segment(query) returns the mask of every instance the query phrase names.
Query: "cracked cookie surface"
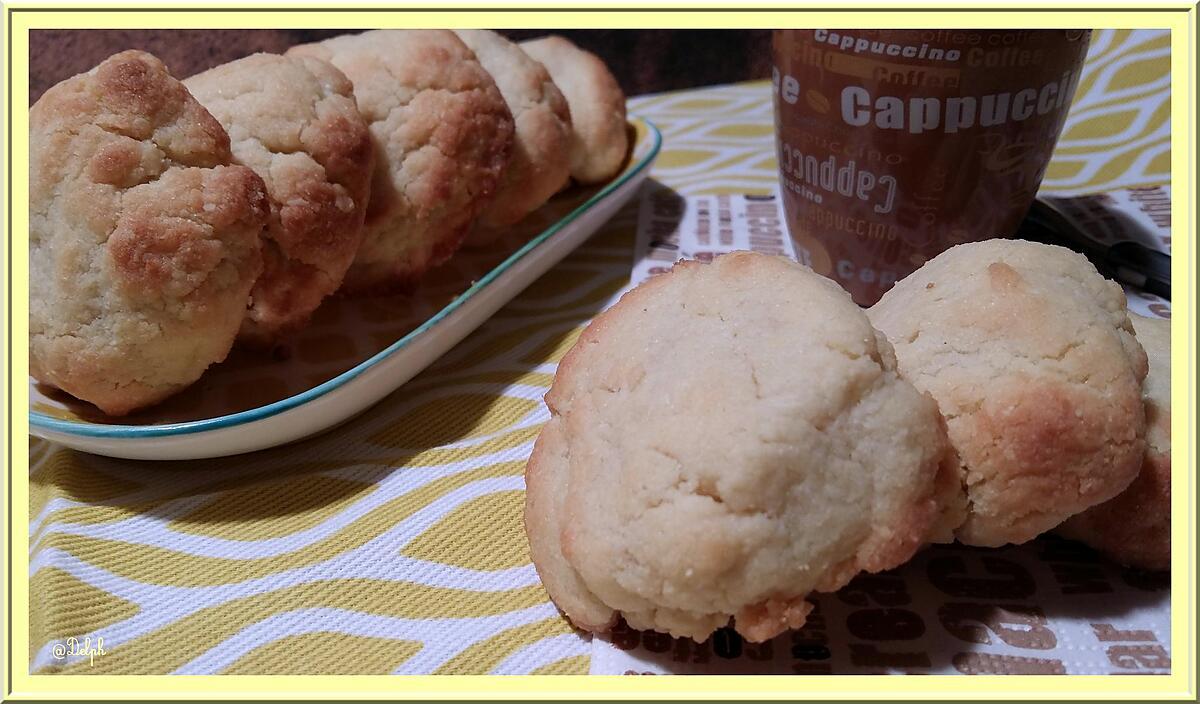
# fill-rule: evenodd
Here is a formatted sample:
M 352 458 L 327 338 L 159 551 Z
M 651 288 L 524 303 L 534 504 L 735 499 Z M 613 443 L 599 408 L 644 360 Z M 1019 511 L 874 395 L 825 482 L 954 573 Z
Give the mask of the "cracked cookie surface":
M 265 182 L 271 209 L 263 241 L 264 268 L 251 293 L 251 302 L 239 338 L 262 347 L 303 326 L 323 299 L 338 288 L 359 247 L 374 157 L 367 125 L 357 109 L 350 81 L 332 65 L 317 58 L 256 54 L 214 68 L 183 81 L 187 89 L 228 131 L 234 162 L 253 169 Z
M 308 55 L 331 62 L 352 81 L 358 108 L 368 122 L 376 157 L 361 246 L 343 282 L 350 291 L 402 289 L 413 286 L 425 271 L 449 258 L 457 250 L 477 214 L 490 202 L 509 157 L 513 138 L 513 118 L 494 82 L 470 50 L 450 30 L 376 30 L 357 35 L 345 35 L 289 49 L 288 56 Z
M 156 402 L 194 382 L 208 366 L 225 358 L 244 316 L 250 289 L 262 266 L 259 237 L 268 212 L 263 181 L 248 168 L 231 165 L 228 135 L 156 58 L 143 52 L 129 51 L 112 56 L 90 72 L 70 78 L 47 91 L 30 110 L 30 251 L 29 369 L 33 376 L 117 416 Z
M 967 516 L 955 534 L 962 543 L 987 546 L 1026 542 L 1080 511 L 1114 497 L 1136 477 L 1144 446 L 1145 423 L 1140 389 L 1147 370 L 1146 355 L 1134 336 L 1121 287 L 1101 277 L 1085 257 L 1064 248 L 1014 240 L 991 240 L 950 248 L 899 283 L 868 311 L 872 321 L 894 345 L 901 375 L 936 398 L 958 459 Z
M 939 513 L 936 478 L 947 454 L 944 435 L 933 401 L 897 376 L 890 346 L 834 283 L 790 261 L 748 253 L 732 253 L 705 264 L 686 262 L 634 289 L 590 324 L 563 360 L 546 400 L 551 414 L 527 466 L 526 528 L 537 572 L 557 605 L 582 629 L 604 631 L 622 614 L 628 624 L 701 640 L 730 621 L 742 635 L 757 642 L 802 625 L 811 606 L 803 599 L 812 591 L 835 591 L 861 570 L 880 571 L 903 563 L 924 542 Z
M 493 240 L 504 228 L 517 222 L 547 201 L 565 185 L 569 179 L 571 124 L 566 100 L 544 66 L 530 57 L 518 46 L 497 33 L 486 30 L 454 30 L 475 54 L 483 67 L 491 74 L 513 115 L 515 128 L 512 154 L 493 199 L 480 215 L 479 222 L 469 236 L 470 244 L 485 244 Z
M 1166 570 L 1171 566 L 1171 348 L 1170 321 L 1130 314 L 1138 340 L 1148 356 L 1149 368 L 1143 387 L 1147 425 L 1146 450 L 1138 476 L 1129 487 L 1115 498 L 1070 518 L 1057 529 L 1059 534 L 1085 543 L 1122 564 L 1143 569 Z

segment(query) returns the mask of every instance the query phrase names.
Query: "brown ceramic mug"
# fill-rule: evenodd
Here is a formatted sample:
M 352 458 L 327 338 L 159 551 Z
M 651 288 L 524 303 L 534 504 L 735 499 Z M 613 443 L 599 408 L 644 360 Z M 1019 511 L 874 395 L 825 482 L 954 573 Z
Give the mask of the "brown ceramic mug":
M 871 305 L 895 282 L 953 244 L 1012 235 L 1032 202 L 1066 118 L 1091 37 L 1089 30 L 816 30 L 776 30 L 773 39 L 773 89 L 782 201 L 799 260 L 843 285 L 860 305 Z

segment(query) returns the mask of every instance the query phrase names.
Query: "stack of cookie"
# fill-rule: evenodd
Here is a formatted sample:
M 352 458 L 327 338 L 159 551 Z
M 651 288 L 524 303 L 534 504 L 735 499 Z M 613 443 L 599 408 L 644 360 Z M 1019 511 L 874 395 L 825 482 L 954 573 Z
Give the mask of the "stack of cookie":
M 924 543 L 957 541 L 978 547 L 1023 543 L 1051 529 L 1087 542 L 1127 565 L 1169 568 L 1169 337 L 1166 324 L 1128 315 L 1122 288 L 1102 278 L 1084 257 L 1067 249 L 1019 241 L 994 240 L 950 249 L 895 286 L 874 308 L 863 312 L 837 284 L 792 261 L 743 252 L 725 255 L 706 265 L 687 261 L 639 286 L 594 320 L 564 358 L 546 400 L 551 415 L 527 464 L 525 522 L 534 564 L 551 597 L 578 627 L 604 632 L 622 615 L 631 626 L 701 640 L 730 621 L 745 638 L 758 642 L 805 623 L 809 592 L 837 590 L 861 571 L 886 570 L 906 562 Z
M 157 402 L 193 383 L 209 366 L 225 358 L 235 341 L 268 348 L 304 325 L 323 299 L 337 291 L 365 293 L 407 291 L 464 245 L 486 246 L 568 184 L 605 182 L 620 170 L 628 150 L 623 94 L 601 60 L 556 36 L 518 45 L 485 30 L 379 30 L 291 48 L 285 55 L 256 54 L 179 82 L 153 55 L 129 50 L 52 88 L 30 109 L 30 368 L 32 376 L 118 416 Z

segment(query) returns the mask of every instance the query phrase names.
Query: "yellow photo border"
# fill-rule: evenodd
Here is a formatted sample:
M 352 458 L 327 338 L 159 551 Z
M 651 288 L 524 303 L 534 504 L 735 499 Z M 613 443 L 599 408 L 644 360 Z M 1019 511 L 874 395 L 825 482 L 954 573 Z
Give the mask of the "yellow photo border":
M 362 5 L 193 3 L 166 7 L 112 3 L 62 5 L 13 1 L 4 7 L 7 168 L 8 374 L 7 566 L 7 651 L 2 692 L 5 699 L 366 699 L 422 698 L 427 699 L 685 698 L 690 699 L 980 699 L 1195 700 L 1195 321 L 1195 126 L 1196 6 L 1187 2 L 1061 6 L 1053 10 L 1041 2 L 999 3 L 960 10 L 912 3 L 887 4 L 886 9 L 830 0 L 822 6 L 760 3 L 736 8 L 709 2 L 651 7 L 630 2 L 582 5 L 567 9 L 527 2 L 504 8 L 474 2 Z M 1167 28 L 1171 30 L 1173 224 L 1184 235 L 1173 237 L 1172 363 L 1174 408 L 1172 433 L 1175 458 L 1172 480 L 1172 675 L 1147 677 L 1079 676 L 933 676 L 913 677 L 845 676 L 589 677 L 555 676 L 319 676 L 303 677 L 243 676 L 114 676 L 72 677 L 30 674 L 23 656 L 28 636 L 28 459 L 26 450 L 28 389 L 26 348 L 28 309 L 28 291 L 28 238 L 15 236 L 27 228 L 27 130 L 29 29 L 138 28 L 359 28 L 363 27 L 614 28 L 767 28 L 804 25 L 973 28 L 978 27 L 1047 28 L 1084 25 L 1096 28 Z

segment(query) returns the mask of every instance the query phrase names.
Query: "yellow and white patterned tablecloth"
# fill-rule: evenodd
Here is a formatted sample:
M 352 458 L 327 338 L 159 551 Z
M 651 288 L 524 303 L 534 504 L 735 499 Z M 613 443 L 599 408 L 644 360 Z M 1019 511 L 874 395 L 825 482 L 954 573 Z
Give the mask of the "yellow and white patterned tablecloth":
M 292 446 L 245 456 L 197 462 L 143 463 L 91 456 L 30 439 L 30 671 L 39 673 L 587 673 L 592 643 L 571 630 L 549 601 L 529 560 L 522 528 L 523 466 L 546 412 L 541 399 L 553 379 L 556 364 L 589 319 L 613 301 L 629 282 L 638 204 L 636 200 L 596 235 L 431 368 L 359 418 L 324 435 Z M 1169 182 L 1169 54 L 1165 31 L 1101 31 L 1096 35 L 1072 115 L 1043 188 L 1074 193 Z M 771 191 L 776 181 L 769 83 L 759 82 L 635 98 L 629 109 L 659 124 L 666 142 L 652 178 L 682 194 Z M 69 638 L 103 640 L 104 654 L 94 658 L 61 657 Z

